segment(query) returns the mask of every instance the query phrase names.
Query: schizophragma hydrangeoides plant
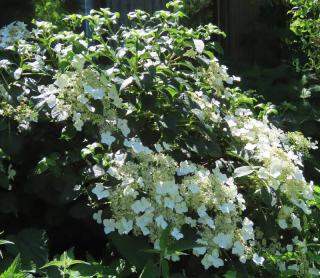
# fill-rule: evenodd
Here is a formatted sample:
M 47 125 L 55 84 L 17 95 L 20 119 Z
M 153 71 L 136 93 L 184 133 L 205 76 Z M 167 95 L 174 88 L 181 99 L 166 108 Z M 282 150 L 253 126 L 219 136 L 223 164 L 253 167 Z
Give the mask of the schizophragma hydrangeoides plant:
M 215 54 L 215 44 L 212 40 L 213 35 L 222 34 L 220 30 L 211 24 L 190 30 L 178 23 L 183 14 L 179 10 L 180 1 L 173 1 L 168 6 L 174 11 L 157 11 L 152 16 L 142 10 L 128 13 L 128 26 L 119 26 L 117 22 L 119 15 L 107 9 L 92 11 L 89 16 L 73 15 L 64 18 L 65 30 L 60 31 L 50 22 L 35 22 L 34 28 L 28 31 L 23 23 L 15 22 L 0 30 L 1 72 L 1 116 L 11 118 L 18 122 L 20 132 L 31 129 L 41 121 L 60 127 L 62 139 L 72 146 L 74 134 L 81 134 L 82 156 L 85 166 L 79 173 L 84 182 L 76 188 L 86 195 L 91 206 L 96 210 L 93 217 L 106 234 L 117 233 L 121 235 L 144 236 L 156 250 L 160 250 L 160 239 L 164 232 L 169 232 L 168 245 L 183 241 L 192 234 L 195 242 L 189 253 L 199 258 L 204 268 L 220 268 L 235 260 L 245 264 L 253 263 L 259 267 L 271 262 L 281 270 L 286 270 L 286 264 L 282 260 L 288 244 L 300 246 L 302 241 L 303 215 L 311 213 L 307 202 L 313 198 L 313 183 L 305 180 L 303 173 L 303 155 L 316 145 L 299 134 L 283 132 L 268 121 L 267 114 L 257 117 L 249 98 L 232 85 L 240 79 L 229 75 L 226 67 L 220 64 Z M 165 255 L 167 260 L 180 261 L 182 253 L 173 250 Z M 81 29 L 85 21 L 89 23 L 91 36 L 87 37 Z M 294 271 L 300 272 L 299 264 Z M 274 260 L 268 261 L 270 253 Z

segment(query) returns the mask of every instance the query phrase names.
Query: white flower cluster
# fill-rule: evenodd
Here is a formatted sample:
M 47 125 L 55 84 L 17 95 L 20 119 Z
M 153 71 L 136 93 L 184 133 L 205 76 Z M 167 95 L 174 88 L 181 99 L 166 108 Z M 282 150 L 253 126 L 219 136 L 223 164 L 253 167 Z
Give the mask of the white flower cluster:
M 116 143 L 122 146 L 111 155 L 109 169 L 92 169 L 96 176 L 112 177 L 118 180 L 118 185 L 114 187 L 107 187 L 102 183 L 97 183 L 92 191 L 98 202 L 107 202 L 111 209 L 111 215 L 106 218 L 101 210 L 94 214 L 94 219 L 99 223 L 104 225 L 105 234 L 116 231 L 120 234 L 127 234 L 131 232 L 148 236 L 154 244 L 155 248 L 159 248 L 159 239 L 166 228 L 170 228 L 172 241 L 183 240 L 185 227 L 193 228 L 197 235 L 199 247 L 193 248 L 193 255 L 202 256 L 202 263 L 205 268 L 224 266 L 221 250 L 228 250 L 244 264 L 249 258 L 258 265 L 263 265 L 264 258 L 255 253 L 255 234 L 253 222 L 241 214 L 246 209 L 244 197 L 239 193 L 233 178 L 254 175 L 262 184 L 279 193 L 275 194 L 271 205 L 276 204 L 284 194 L 293 207 L 283 206 L 278 213 L 278 223 L 281 228 L 295 228 L 301 230 L 300 217 L 295 211 L 298 206 L 306 213 L 310 213 L 305 201 L 312 198 L 313 183 L 307 183 L 302 174 L 302 161 L 301 154 L 292 148 L 285 133 L 271 125 L 267 120 L 261 121 L 254 118 L 250 110 L 238 109 L 233 113 L 222 116 L 223 105 L 217 100 L 200 91 L 189 93 L 185 101 L 186 105 L 193 103 L 200 108 L 189 110 L 201 121 L 207 124 L 219 126 L 225 120 L 233 137 L 238 140 L 242 150 L 240 154 L 254 166 L 241 166 L 235 170 L 231 178 L 220 172 L 218 167 L 212 171 L 188 161 L 184 161 L 179 164 L 171 157 L 164 153 L 172 147 L 164 142 L 154 146 L 156 153 L 149 147 L 144 145 L 138 137 L 133 137 L 127 120 L 118 116 L 118 110 L 132 108 L 129 103 L 123 101 L 121 94 L 112 83 L 114 69 L 100 73 L 89 67 L 84 69 L 84 60 L 77 56 L 73 61 L 75 71 L 58 75 L 54 84 L 41 88 L 42 93 L 39 97 L 42 101 L 40 105 L 46 104 L 51 109 L 50 116 L 59 122 L 71 118 L 76 130 L 81 131 L 85 122 L 93 123 L 100 129 L 100 142 L 111 150 Z M 97 113 L 92 103 L 99 100 L 103 105 L 103 113 Z M 213 86 L 223 94 L 220 81 L 212 80 L 219 83 Z M 217 73 L 222 82 L 226 82 L 226 77 Z M 178 256 L 172 254 L 169 259 L 178 260 Z M 219 63 L 215 61 L 210 64 L 218 67 Z
M 237 140 L 241 150 L 239 155 L 249 162 L 250 166 L 242 166 L 234 170 L 233 177 L 222 174 L 218 167 L 212 171 L 188 161 L 184 161 L 178 164 L 174 159 L 165 153 L 172 147 L 164 142 L 155 145 L 154 149 L 150 146 L 145 146 L 138 137 L 133 134 L 126 119 L 119 117 L 118 111 L 125 108 L 130 114 L 135 108 L 121 98 L 121 93 L 112 82 L 116 70 L 112 68 L 106 71 L 99 72 L 90 67 L 84 68 L 85 61 L 79 56 L 73 60 L 74 71 L 58 74 L 54 84 L 40 88 L 42 93 L 38 98 L 50 108 L 50 116 L 57 121 L 72 120 L 76 130 L 81 131 L 86 121 L 96 125 L 100 131 L 100 140 L 113 154 L 109 157 L 111 165 L 105 170 L 95 164 L 93 172 L 107 181 L 111 176 L 119 181 L 117 186 L 108 187 L 101 181 L 91 190 L 98 203 L 108 203 L 112 211 L 107 218 L 101 209 L 94 214 L 94 219 L 103 226 L 106 234 L 116 231 L 120 234 L 141 234 L 149 237 L 155 248 L 159 248 L 159 239 L 165 229 L 170 228 L 171 240 L 183 240 L 185 236 L 184 231 L 187 227 L 194 230 L 198 237 L 197 242 L 200 246 L 193 249 L 193 255 L 202 256 L 201 261 L 205 268 L 224 266 L 222 250 L 227 250 L 238 257 L 243 264 L 250 258 L 258 265 L 264 264 L 264 258 L 255 253 L 257 246 L 255 236 L 254 223 L 241 214 L 246 208 L 244 198 L 238 191 L 234 178 L 253 176 L 258 180 L 261 186 L 267 186 L 273 193 L 272 206 L 276 206 L 284 196 L 290 201 L 291 205 L 278 206 L 278 224 L 282 229 L 295 228 L 300 232 L 301 226 L 297 206 L 306 213 L 310 213 L 306 201 L 312 198 L 313 185 L 305 180 L 302 173 L 302 155 L 289 144 L 287 134 L 271 125 L 267 120 L 261 121 L 254 118 L 251 111 L 246 109 L 237 109 L 234 113 L 230 112 L 224 115 L 226 109 L 221 102 L 201 91 L 188 92 L 184 100 L 187 107 L 199 107 L 190 110 L 202 123 L 220 128 L 222 122 L 226 122 L 233 138 Z M 223 69 L 221 73 L 215 73 L 218 79 L 214 79 L 214 74 L 210 75 L 211 84 L 222 97 L 229 98 L 227 91 L 225 96 L 222 88 L 223 82 L 228 82 Z M 96 100 L 103 104 L 103 112 L 97 113 L 93 104 Z M 219 67 L 218 61 L 212 61 L 211 66 L 216 71 Z M 175 261 L 180 258 L 175 254 L 171 254 L 170 259 Z
M 0 48 L 3 48 L 12 47 L 15 43 L 28 37 L 30 33 L 29 32 L 26 27 L 26 24 L 22 22 L 16 21 L 0 29 Z
M 225 119 L 230 129 L 233 136 L 241 142 L 243 150 L 241 154 L 244 158 L 256 167 L 244 166 L 236 169 L 237 176 L 242 176 L 249 175 L 254 173 L 259 180 L 262 186 L 266 186 L 274 192 L 280 192 L 274 195 L 274 198 L 280 198 L 282 193 L 289 200 L 294 207 L 298 207 L 305 213 L 309 215 L 310 211 L 305 201 L 313 198 L 313 183 L 305 180 L 302 170 L 302 154 L 294 151 L 293 147 L 289 144 L 287 135 L 281 130 L 275 127 L 265 119 L 262 121 L 255 119 L 251 116 L 251 111 L 244 109 L 237 109 L 234 115 L 227 115 Z M 294 209 L 286 206 L 283 206 L 279 213 L 278 224 L 283 229 L 288 228 L 288 220 L 291 226 L 301 230 L 299 218 L 293 213 Z M 273 198 L 272 205 L 276 204 L 278 200 Z
M 180 240 L 184 238 L 184 228 L 188 227 L 193 229 L 197 232 L 199 247 L 193 248 L 193 253 L 197 256 L 203 256 L 202 262 L 205 268 L 212 266 L 219 267 L 225 265 L 220 255 L 222 249 L 229 250 L 239 258 L 242 263 L 246 262 L 247 258 L 252 256 L 251 246 L 254 242 L 254 235 L 253 222 L 242 216 L 242 211 L 246 208 L 243 196 L 239 194 L 233 180 L 220 172 L 219 168 L 210 171 L 189 161 L 183 161 L 178 165 L 173 158 L 167 155 L 141 150 L 139 151 L 132 150 L 131 155 L 135 157 L 136 162 L 127 160 L 127 153 L 118 152 L 111 157 L 111 166 L 106 172 L 118 180 L 118 186 L 111 188 L 103 187 L 100 183 L 96 184 L 92 191 L 99 200 L 103 199 L 110 204 L 112 218 L 101 219 L 101 213 L 94 216 L 98 223 L 103 223 L 106 234 L 116 231 L 120 234 L 127 234 L 132 231 L 135 235 L 141 234 L 149 237 L 154 244 L 155 248 L 159 248 L 159 239 L 164 230 L 169 226 L 171 233 L 171 240 Z M 171 259 L 178 260 L 177 255 Z
M 64 121 L 71 117 L 76 131 L 81 131 L 85 122 L 87 121 L 96 125 L 101 129 L 101 142 L 110 146 L 117 139 L 110 133 L 118 130 L 126 137 L 130 131 L 127 125 L 127 120 L 118 118 L 116 109 L 122 108 L 126 109 L 129 107 L 129 103 L 124 104 L 117 91 L 114 86 L 110 86 L 109 77 L 106 73 L 100 73 L 92 69 L 88 68 L 81 71 L 71 72 L 67 72 L 62 74 L 58 74 L 54 83 L 48 86 L 41 86 L 39 89 L 42 93 L 36 98 L 41 100 L 38 106 L 42 106 L 46 104 L 50 110 L 50 116 L 57 121 Z M 92 103 L 96 100 L 103 102 L 103 114 L 97 114 Z M 79 70 L 79 65 L 74 66 Z M 83 67 L 83 60 L 80 65 Z
M 144 90 L 140 83 L 144 81 L 144 74 L 128 77 L 128 69 L 120 61 L 135 49 L 129 49 L 132 43 L 114 50 L 116 62 L 108 70 L 88 59 L 89 54 L 97 53 L 109 45 L 91 45 L 88 40 L 71 32 L 57 34 L 53 50 L 58 60 L 70 57 L 69 66 L 62 73 L 57 69 L 54 83 L 38 87 L 40 94 L 34 97 L 50 120 L 61 122 L 70 120 L 77 131 L 83 131 L 87 122 L 97 130 L 93 137 L 102 144 L 106 153 L 102 165 L 93 165 L 91 171 L 95 178 L 101 179 L 91 190 L 92 203 L 97 207 L 108 205 L 108 209 L 97 211 L 93 216 L 97 223 L 102 224 L 106 234 L 113 232 L 148 236 L 155 249 L 160 249 L 159 239 L 166 229 L 170 229 L 170 243 L 185 239 L 190 229 L 196 234 L 198 247 L 192 249 L 193 254 L 200 257 L 205 268 L 213 267 L 218 268 L 226 264 L 222 255 L 226 250 L 236 256 L 243 264 L 249 259 L 258 265 L 263 265 L 265 259 L 259 255 L 259 240 L 267 240 L 259 236 L 253 222 L 249 219 L 252 211 L 246 212 L 245 194 L 240 183 L 243 177 L 249 186 L 257 188 L 267 187 L 272 194 L 271 206 L 278 212 L 277 221 L 280 228 L 302 230 L 299 209 L 306 213 L 310 212 L 306 201 L 312 199 L 313 185 L 306 181 L 302 173 L 302 155 L 299 151 L 299 146 L 293 147 L 290 141 L 300 136 L 291 136 L 276 128 L 266 120 L 257 120 L 250 110 L 239 108 L 233 111 L 232 102 L 232 90 L 224 88 L 225 83 L 230 84 L 240 79 L 228 75 L 226 67 L 220 65 L 217 59 L 207 59 L 204 40 L 193 39 L 194 49 L 186 49 L 182 56 L 173 59 L 172 49 L 175 42 L 174 36 L 163 35 L 156 39 L 152 29 L 124 29 L 122 35 L 127 39 L 133 37 L 149 43 L 146 49 L 136 52 L 137 66 L 136 71 L 149 71 L 154 67 L 158 73 L 175 70 L 176 62 L 182 57 L 199 58 L 207 67 L 195 67 L 189 71 L 181 71 L 181 78 L 185 77 L 183 90 L 168 88 L 162 80 L 155 78 L 158 88 L 171 90 L 172 97 L 186 117 L 185 128 L 202 129 L 199 133 L 208 141 L 213 139 L 207 130 L 215 130 L 226 142 L 230 138 L 233 150 L 238 149 L 236 155 L 248 163 L 233 170 L 234 162 L 232 156 L 225 155 L 226 167 L 221 167 L 219 162 L 213 170 L 214 161 L 193 163 L 191 150 L 198 154 L 196 147 L 190 146 L 189 150 L 180 149 L 189 160 L 178 161 L 168 154 L 173 149 L 178 152 L 177 147 L 164 142 L 162 136 L 155 145 L 145 145 L 137 135 L 139 131 L 131 126 L 131 122 L 141 116 L 140 90 Z M 2 48 L 12 44 L 16 38 L 21 39 L 28 35 L 24 25 L 14 23 L 0 30 Z M 45 56 L 41 51 L 30 67 L 35 70 L 43 69 Z M 163 116 L 157 111 L 148 111 L 155 127 L 159 129 Z M 67 40 L 76 41 L 85 49 L 82 53 L 73 54 L 73 45 Z M 22 42 L 20 55 L 37 52 Z M 40 22 L 34 33 L 40 36 L 44 29 L 53 27 Z M 13 74 L 18 83 L 24 76 L 20 68 Z M 169 259 L 178 260 L 179 256 L 173 252 Z M 157 95 L 145 90 L 145 94 L 161 99 Z M 10 67 L 3 59 L 0 67 Z

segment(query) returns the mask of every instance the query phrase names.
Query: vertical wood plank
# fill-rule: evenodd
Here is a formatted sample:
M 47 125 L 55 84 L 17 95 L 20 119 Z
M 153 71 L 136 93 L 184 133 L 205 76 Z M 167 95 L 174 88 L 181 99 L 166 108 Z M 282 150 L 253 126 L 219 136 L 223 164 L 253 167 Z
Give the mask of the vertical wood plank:
M 131 11 L 135 10 L 136 9 L 145 10 L 145 0 L 134 0 L 136 1 L 132 2 L 131 7 Z
M 125 24 L 126 22 L 126 4 L 127 0 L 118 0 L 118 5 L 117 9 L 120 13 L 120 20 L 122 24 Z
M 152 13 L 152 2 L 153 2 L 156 0 L 152 1 L 145 0 L 145 8 L 148 13 Z
M 110 8 L 114 13 L 115 9 L 115 0 L 110 0 Z
M 120 24 L 124 24 L 128 22 L 127 18 L 127 14 L 131 11 L 138 9 L 146 11 L 151 14 L 158 10 L 166 9 L 166 3 L 170 0 L 104 0 L 100 2 L 104 4 L 100 5 L 103 7 L 108 7 L 114 12 L 120 12 L 121 16 L 120 17 Z
M 111 0 L 107 0 L 105 1 L 106 3 L 105 2 L 106 6 L 107 7 L 111 8 Z

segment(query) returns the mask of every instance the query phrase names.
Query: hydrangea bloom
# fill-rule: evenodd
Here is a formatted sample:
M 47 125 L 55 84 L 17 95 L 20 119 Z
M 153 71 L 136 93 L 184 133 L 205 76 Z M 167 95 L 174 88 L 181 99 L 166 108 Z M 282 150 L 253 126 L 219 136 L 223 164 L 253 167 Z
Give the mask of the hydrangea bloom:
M 30 35 L 30 33 L 23 22 L 16 21 L 0 29 L 0 49 L 3 48 L 11 47 L 17 42 L 26 38 Z
M 12 78 L 24 88 L 19 100 L 22 104 L 15 110 L 10 107 L 1 110 L 1 114 L 15 115 L 17 121 L 29 124 L 38 118 L 31 113 L 32 109 L 23 102 L 25 95 L 32 94 L 29 98 L 36 111 L 67 133 L 71 128 L 80 135 L 83 144 L 88 146 L 82 150 L 82 158 L 86 167 L 82 174 L 88 181 L 81 189 L 88 194 L 90 203 L 96 210 L 93 217 L 104 229 L 105 234 L 116 232 L 122 235 L 145 236 L 155 248 L 159 249 L 160 239 L 165 230 L 169 229 L 169 244 L 186 239 L 188 229 L 193 232 L 199 246 L 193 248 L 192 253 L 200 259 L 205 269 L 223 267 L 226 262 L 224 253 L 233 254 L 242 264 L 251 259 L 258 266 L 263 265 L 266 259 L 261 252 L 267 247 L 279 256 L 287 250 L 280 233 L 284 230 L 290 229 L 297 233 L 302 229 L 301 215 L 311 213 L 307 202 L 313 198 L 313 184 L 303 177 L 302 153 L 295 143 L 297 136 L 290 135 L 275 127 L 266 117 L 258 118 L 251 110 L 236 102 L 240 94 L 238 89 L 228 87 L 239 78 L 229 76 L 226 67 L 220 64 L 212 51 L 215 46 L 208 41 L 215 30 L 211 25 L 193 30 L 176 25 L 178 15 L 167 12 L 157 12 L 151 20 L 141 24 L 141 16 L 146 20 L 149 16 L 139 13 L 130 13 L 132 28 L 121 27 L 117 34 L 110 35 L 102 26 L 109 26 L 117 17 L 107 9 L 92 13 L 94 31 L 99 40 L 69 31 L 54 34 L 54 42 L 49 49 L 60 69 L 41 63 L 47 53 L 48 45 L 33 48 L 31 43 L 11 41 L 10 30 L 22 38 L 27 38 L 28 34 L 22 25 L 15 24 L 0 32 L 5 44 L 15 43 L 26 61 L 32 64 L 32 72 L 44 71 L 55 79 L 51 82 L 32 86 L 32 92 L 27 90 L 28 80 L 21 69 L 5 61 L 0 64 L 11 71 Z M 265 228 L 257 219 L 264 217 L 270 214 L 280 231 L 271 239 L 265 235 Z M 55 27 L 42 22 L 30 34 L 38 39 L 43 37 L 47 29 L 52 31 Z M 295 238 L 293 244 L 305 251 L 306 245 Z M 179 260 L 179 254 L 169 254 L 167 258 L 175 261 Z M 315 146 L 306 138 L 303 145 Z M 285 268 L 278 259 L 278 267 Z M 153 22 L 162 22 L 157 27 Z M 73 22 L 73 27 L 81 22 Z M 99 59 L 109 61 L 104 64 Z

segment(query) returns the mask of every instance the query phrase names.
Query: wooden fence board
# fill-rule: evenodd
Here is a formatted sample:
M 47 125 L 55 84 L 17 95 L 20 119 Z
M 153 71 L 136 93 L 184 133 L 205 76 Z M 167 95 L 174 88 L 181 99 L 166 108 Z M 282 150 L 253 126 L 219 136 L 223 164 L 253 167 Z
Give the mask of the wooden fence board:
M 102 6 L 110 7 L 112 11 L 117 11 L 121 13 L 127 14 L 127 13 L 136 9 L 140 9 L 145 10 L 149 12 L 154 12 L 161 9 L 164 9 L 166 4 L 170 0 L 104 0 L 106 1 L 102 1 Z

